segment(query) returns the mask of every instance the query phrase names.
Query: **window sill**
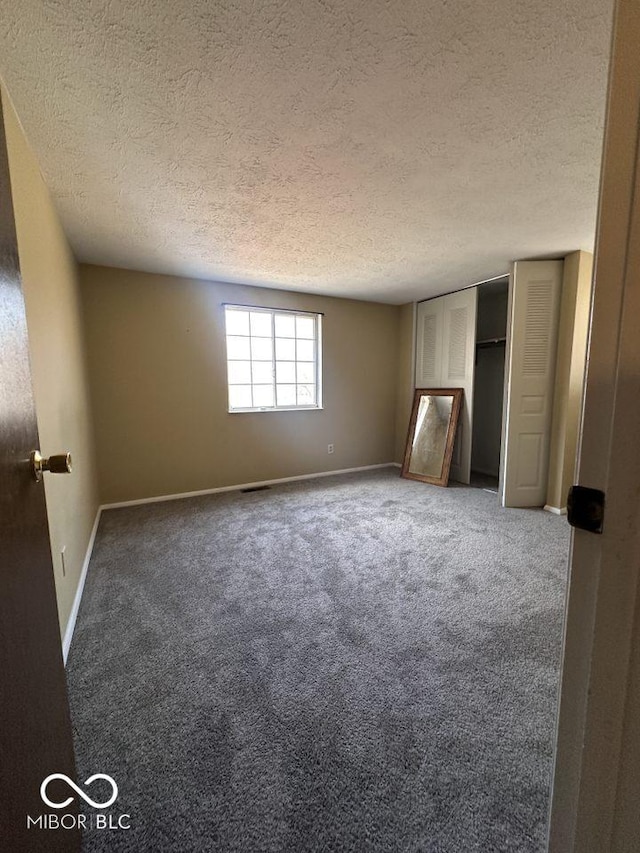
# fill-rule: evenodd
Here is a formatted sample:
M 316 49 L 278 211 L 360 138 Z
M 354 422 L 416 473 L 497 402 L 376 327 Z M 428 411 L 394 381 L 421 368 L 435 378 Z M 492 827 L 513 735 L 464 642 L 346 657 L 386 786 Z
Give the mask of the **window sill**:
M 324 406 L 311 406 L 307 407 L 299 406 L 294 407 L 262 408 L 228 409 L 228 414 L 260 413 L 296 412 L 307 412 L 322 411 Z

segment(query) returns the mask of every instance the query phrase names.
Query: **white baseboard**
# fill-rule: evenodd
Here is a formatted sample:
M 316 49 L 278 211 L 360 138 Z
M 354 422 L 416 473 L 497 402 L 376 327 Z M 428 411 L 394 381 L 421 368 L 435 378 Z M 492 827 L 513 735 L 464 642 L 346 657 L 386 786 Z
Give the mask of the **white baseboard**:
M 545 505 L 544 510 L 552 513 L 558 515 L 566 515 L 567 511 L 566 507 L 560 508 L 549 505 Z
M 395 466 L 401 467 L 397 463 L 389 462 L 379 464 L 307 474 L 254 482 L 181 493 L 156 496 L 152 497 L 112 503 L 101 505 L 102 510 L 135 506 L 158 502 L 163 502 L 188 498 L 235 491 L 250 488 L 254 488 L 291 482 L 308 480 L 336 475 L 358 472 Z
M 66 664 L 79 610 L 89 565 L 101 515 L 102 507 L 99 507 L 97 511 L 96 516 L 88 544 L 76 592 L 64 635 L 62 647 L 64 664 Z

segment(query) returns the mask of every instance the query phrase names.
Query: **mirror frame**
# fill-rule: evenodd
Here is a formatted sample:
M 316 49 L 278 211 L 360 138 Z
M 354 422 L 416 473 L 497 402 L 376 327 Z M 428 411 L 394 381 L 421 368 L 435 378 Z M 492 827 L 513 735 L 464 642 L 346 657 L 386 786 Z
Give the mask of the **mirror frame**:
M 457 428 L 463 397 L 463 388 L 417 388 L 415 391 L 403 463 L 400 475 L 405 478 L 440 486 L 447 486 L 448 482 Z M 409 466 L 419 405 L 421 397 L 426 395 L 435 396 L 453 396 L 451 415 L 447 432 L 442 471 L 440 478 L 409 472 Z

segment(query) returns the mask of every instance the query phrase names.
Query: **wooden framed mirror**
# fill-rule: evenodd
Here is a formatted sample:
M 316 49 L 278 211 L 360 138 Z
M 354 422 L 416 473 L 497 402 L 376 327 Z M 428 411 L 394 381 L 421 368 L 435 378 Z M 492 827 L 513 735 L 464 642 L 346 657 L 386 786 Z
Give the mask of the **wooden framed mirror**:
M 416 389 L 414 399 L 401 475 L 407 478 L 442 486 L 447 486 L 456 432 L 462 402 L 463 388 L 458 388 L 448 389 Z

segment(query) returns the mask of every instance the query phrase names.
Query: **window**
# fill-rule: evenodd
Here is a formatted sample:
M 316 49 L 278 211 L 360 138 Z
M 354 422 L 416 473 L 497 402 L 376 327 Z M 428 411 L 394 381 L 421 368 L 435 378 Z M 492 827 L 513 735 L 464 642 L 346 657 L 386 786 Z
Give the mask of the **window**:
M 316 409 L 321 407 L 321 314 L 226 305 L 225 310 L 229 412 L 288 409 Z

